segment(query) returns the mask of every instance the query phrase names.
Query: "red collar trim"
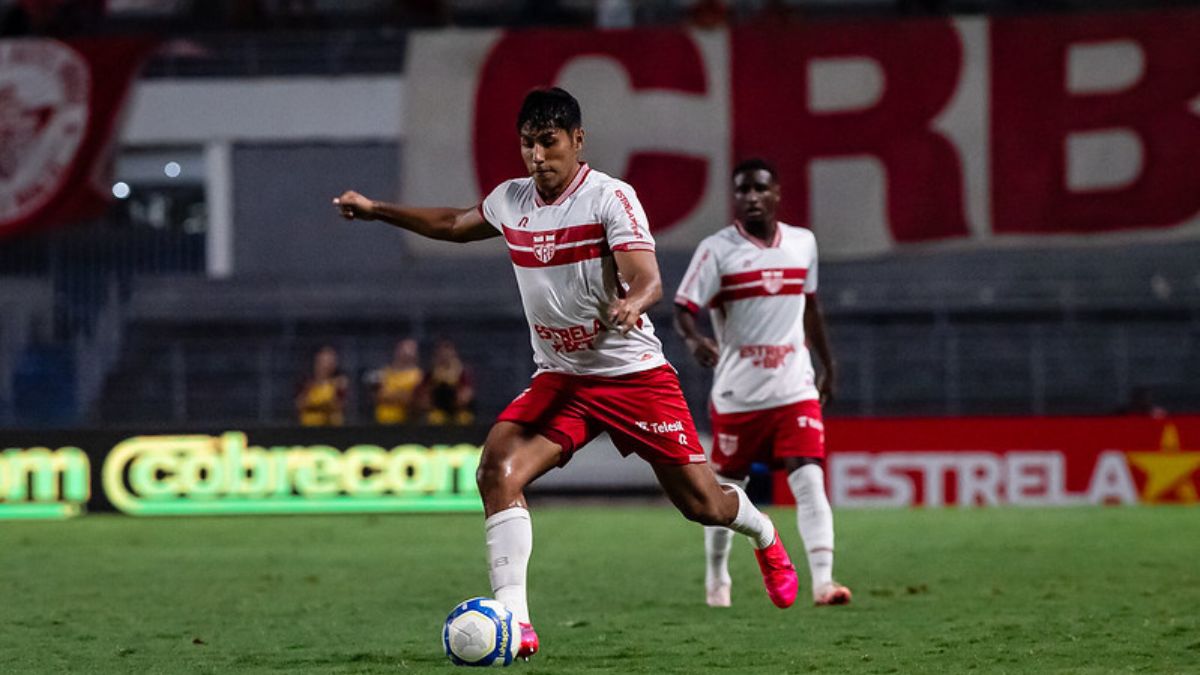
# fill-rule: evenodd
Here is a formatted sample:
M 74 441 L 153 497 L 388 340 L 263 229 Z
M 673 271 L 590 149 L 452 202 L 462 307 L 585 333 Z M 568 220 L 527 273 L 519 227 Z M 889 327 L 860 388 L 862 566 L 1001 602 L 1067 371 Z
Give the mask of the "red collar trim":
M 579 167 L 574 178 L 570 184 L 551 205 L 561 205 L 569 197 L 581 187 L 591 170 L 589 166 L 584 162 L 580 162 Z M 535 206 L 542 207 L 547 205 L 541 197 L 534 184 L 534 188 Z
M 752 235 L 747 231 L 740 221 L 734 221 L 734 226 L 741 235 L 759 248 L 778 248 L 781 242 L 782 228 L 782 224 L 777 221 L 774 238 L 770 244 L 764 244 L 763 241 Z

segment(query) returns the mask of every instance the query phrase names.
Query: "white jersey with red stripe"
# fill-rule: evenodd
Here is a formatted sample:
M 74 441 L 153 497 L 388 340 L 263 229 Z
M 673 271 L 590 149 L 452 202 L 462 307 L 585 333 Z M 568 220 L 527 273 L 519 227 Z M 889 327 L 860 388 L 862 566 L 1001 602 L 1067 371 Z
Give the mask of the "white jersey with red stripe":
M 644 211 L 630 185 L 582 164 L 570 184 L 552 204 L 543 203 L 531 178 L 513 179 L 498 185 L 479 206 L 484 219 L 503 234 L 511 257 L 531 335 L 535 363 L 539 370 L 579 375 L 616 376 L 651 369 L 666 364 L 662 346 L 647 315 L 641 315 L 638 326 L 623 337 L 608 321 L 609 307 L 628 290 L 619 275 L 612 251 L 655 250 Z
M 806 343 L 804 327 L 805 294 L 817 291 L 817 248 L 814 235 L 807 229 L 779 223 L 774 241 L 769 246 L 749 235 L 737 222 L 702 240 L 693 257 L 674 301 L 695 313 L 703 307 L 709 307 L 720 353 L 710 400 L 719 414 L 768 409 L 818 397 L 811 358 Z

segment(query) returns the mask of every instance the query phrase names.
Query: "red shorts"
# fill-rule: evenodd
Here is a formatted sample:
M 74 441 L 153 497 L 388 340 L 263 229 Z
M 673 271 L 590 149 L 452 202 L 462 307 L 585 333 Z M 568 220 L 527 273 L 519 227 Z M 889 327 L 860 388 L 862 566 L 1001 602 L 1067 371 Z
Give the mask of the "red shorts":
M 753 462 L 769 462 L 773 464 L 786 457 L 825 458 L 824 427 L 820 405 L 817 400 L 806 400 L 783 406 L 761 410 L 724 414 L 720 414 L 710 407 L 713 435 L 712 467 L 720 474 L 732 478 L 744 478 L 748 473 Z
M 706 458 L 674 370 L 666 365 L 649 370 L 615 377 L 586 376 L 544 372 L 534 377 L 529 388 L 523 392 L 498 416 L 497 421 L 508 421 L 526 425 L 562 447 L 563 455 L 560 465 L 565 464 L 574 452 L 603 432 L 608 432 L 616 448 L 624 455 L 635 453 L 650 463 L 676 465 L 705 462 Z

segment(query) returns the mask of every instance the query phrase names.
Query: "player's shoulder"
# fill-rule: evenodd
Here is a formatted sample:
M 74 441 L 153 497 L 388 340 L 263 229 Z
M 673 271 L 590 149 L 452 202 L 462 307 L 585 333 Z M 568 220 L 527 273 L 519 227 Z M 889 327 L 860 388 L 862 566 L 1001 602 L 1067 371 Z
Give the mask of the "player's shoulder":
M 702 239 L 700 246 L 716 251 L 725 251 L 734 249 L 741 244 L 744 240 L 738 232 L 735 224 L 728 224 Z
M 506 180 L 497 185 L 492 191 L 489 196 L 499 198 L 509 202 L 519 201 L 530 196 L 533 189 L 533 181 L 531 177 L 522 177 Z
M 815 243 L 816 239 L 815 234 L 807 227 L 793 225 L 780 221 L 778 224 L 783 238 L 795 241 L 809 243 Z
M 618 190 L 628 193 L 634 191 L 633 187 L 628 183 L 618 178 L 599 170 L 588 167 L 588 173 L 582 186 L 583 190 L 587 190 L 594 191 L 599 194 L 608 195 L 613 193 Z

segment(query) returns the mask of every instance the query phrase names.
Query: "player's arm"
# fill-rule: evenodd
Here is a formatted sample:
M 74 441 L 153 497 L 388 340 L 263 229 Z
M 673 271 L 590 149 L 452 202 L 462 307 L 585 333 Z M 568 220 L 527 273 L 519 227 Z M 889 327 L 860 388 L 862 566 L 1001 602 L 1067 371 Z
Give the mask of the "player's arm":
M 641 315 L 662 298 L 662 283 L 656 257 L 652 250 L 618 250 L 613 253 L 618 270 L 628 287 L 625 297 L 619 299 L 610 306 L 608 318 L 624 336 L 636 326 Z
M 369 199 L 354 191 L 347 191 L 332 201 L 344 219 L 351 220 L 380 220 L 394 226 L 432 239 L 463 243 L 499 236 L 499 232 L 486 221 L 477 207 L 463 209 L 443 207 L 410 207 Z
M 677 301 L 675 305 L 674 320 L 674 326 L 677 332 L 684 340 L 689 350 L 697 362 L 704 367 L 715 367 L 719 358 L 719 350 L 715 341 L 701 331 L 696 320 L 696 316 L 691 307 L 686 306 Z
M 829 342 L 825 323 L 818 298 L 814 292 L 805 295 L 806 299 L 804 314 L 804 329 L 810 347 L 816 354 L 822 366 L 822 371 L 816 382 L 821 404 L 828 404 L 835 399 L 836 385 L 837 365 L 832 353 Z

